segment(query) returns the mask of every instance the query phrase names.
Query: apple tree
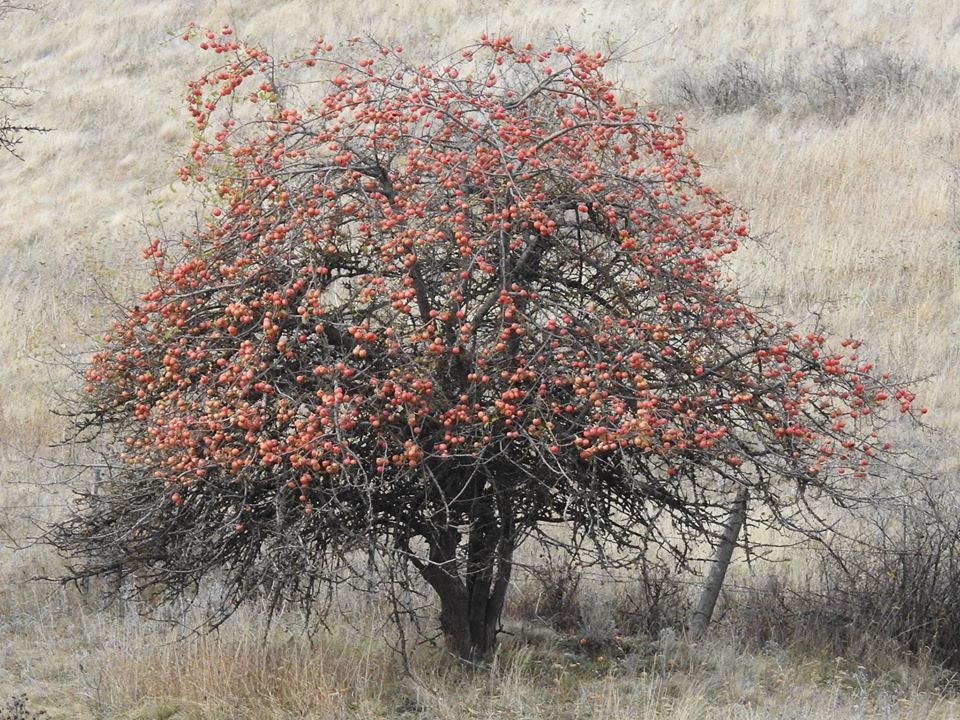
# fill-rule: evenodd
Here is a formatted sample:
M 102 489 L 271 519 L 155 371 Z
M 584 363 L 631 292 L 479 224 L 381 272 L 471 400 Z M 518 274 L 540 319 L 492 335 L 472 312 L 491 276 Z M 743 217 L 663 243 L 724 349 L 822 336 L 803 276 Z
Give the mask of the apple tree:
M 401 48 L 358 39 L 339 51 L 321 38 L 301 56 L 280 63 L 227 29 L 190 32 L 218 65 L 189 85 L 188 104 L 196 134 L 179 177 L 203 196 L 199 228 L 176 239 L 155 238 L 144 251 L 152 267 L 148 290 L 121 310 L 88 363 L 74 421 L 81 439 L 96 440 L 108 469 L 97 493 L 81 493 L 75 513 L 53 532 L 78 577 L 119 571 L 178 593 L 216 571 L 226 615 L 252 592 L 266 588 L 279 600 L 315 601 L 321 589 L 384 566 L 387 580 L 423 582 L 439 600 L 439 624 L 451 652 L 466 660 L 483 660 L 494 648 L 517 547 L 528 538 L 550 538 L 603 563 L 636 556 L 653 543 L 684 558 L 688 541 L 716 533 L 732 497 L 748 488 L 759 518 L 771 523 L 794 522 L 811 496 L 846 504 L 862 496 L 865 478 L 890 452 L 878 435 L 885 418 L 910 411 L 913 395 L 860 358 L 853 340 L 830 345 L 819 332 L 802 332 L 744 300 L 725 261 L 749 235 L 742 212 L 701 180 L 701 169 L 686 146 L 682 120 L 621 102 L 603 71 L 608 58 L 564 44 L 542 49 L 491 36 L 433 65 L 410 61 Z

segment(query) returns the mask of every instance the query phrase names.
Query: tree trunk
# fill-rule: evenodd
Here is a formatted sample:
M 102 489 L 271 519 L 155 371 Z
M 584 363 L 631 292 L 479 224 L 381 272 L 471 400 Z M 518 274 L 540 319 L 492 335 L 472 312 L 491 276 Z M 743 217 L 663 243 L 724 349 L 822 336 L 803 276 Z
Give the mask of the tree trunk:
M 440 622 L 448 650 L 461 660 L 471 664 L 482 663 L 491 655 L 495 648 L 503 602 L 498 603 L 493 597 L 487 599 L 487 603 L 481 608 L 479 603 L 468 601 L 465 593 L 456 593 L 440 596 L 438 592 L 441 605 Z
M 748 491 L 744 488 L 739 492 L 730 508 L 726 522 L 697 607 L 691 619 L 689 628 L 690 636 L 695 640 L 702 638 L 710 622 L 740 531 L 745 519 Z
M 440 602 L 440 626 L 449 651 L 461 660 L 472 664 L 484 662 L 495 648 L 512 565 L 513 542 L 509 534 L 494 525 L 478 525 L 471 531 L 462 568 L 457 556 L 459 533 L 451 530 L 437 536 L 431 546 L 429 563 L 420 563 L 420 573 L 436 592 Z

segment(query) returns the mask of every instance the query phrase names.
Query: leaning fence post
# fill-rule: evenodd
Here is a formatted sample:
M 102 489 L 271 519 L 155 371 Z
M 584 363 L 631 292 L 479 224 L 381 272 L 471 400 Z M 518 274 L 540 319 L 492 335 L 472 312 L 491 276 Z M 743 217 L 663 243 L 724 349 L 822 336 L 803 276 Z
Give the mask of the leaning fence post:
M 712 617 L 716 604 L 740 531 L 745 519 L 748 496 L 748 488 L 742 488 L 732 504 L 726 521 L 698 603 L 689 625 L 689 633 L 692 639 L 697 640 L 703 637 Z

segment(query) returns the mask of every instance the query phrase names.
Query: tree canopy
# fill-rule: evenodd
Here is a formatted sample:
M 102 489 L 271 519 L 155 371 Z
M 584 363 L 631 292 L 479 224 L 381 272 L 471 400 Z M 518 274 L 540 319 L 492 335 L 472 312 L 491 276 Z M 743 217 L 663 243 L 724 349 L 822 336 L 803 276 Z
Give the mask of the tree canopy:
M 601 559 L 635 556 L 653 542 L 684 558 L 688 541 L 711 533 L 734 495 L 745 487 L 768 522 L 792 523 L 809 496 L 850 503 L 862 494 L 863 479 L 890 448 L 877 434 L 888 406 L 909 413 L 914 395 L 858 357 L 858 343 L 844 339 L 835 350 L 820 333 L 799 331 L 742 299 L 725 261 L 749 235 L 744 214 L 701 180 L 701 169 L 685 144 L 684 120 L 620 102 L 601 55 L 563 44 L 543 49 L 492 36 L 431 65 L 408 61 L 403 49 L 360 39 L 337 51 L 321 38 L 303 55 L 280 63 L 225 29 L 189 32 L 220 64 L 189 85 L 188 103 L 196 135 L 179 177 L 206 192 L 203 225 L 178 239 L 155 238 L 143 253 L 153 266 L 149 291 L 126 306 L 93 355 L 75 417 L 82 438 L 97 430 L 110 471 L 55 534 L 80 575 L 119 571 L 179 592 L 213 571 L 222 572 L 225 613 L 257 589 L 310 603 L 322 587 L 383 567 L 393 581 L 420 577 L 440 596 L 440 625 L 456 655 L 478 660 L 493 648 L 517 546 L 560 525 Z

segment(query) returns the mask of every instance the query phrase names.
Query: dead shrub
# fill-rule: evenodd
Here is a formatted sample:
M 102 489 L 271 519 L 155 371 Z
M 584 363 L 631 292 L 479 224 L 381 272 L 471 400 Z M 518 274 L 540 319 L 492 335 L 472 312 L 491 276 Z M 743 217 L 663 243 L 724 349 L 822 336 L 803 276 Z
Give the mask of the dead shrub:
M 786 114 L 801 118 L 816 116 L 842 121 L 866 106 L 919 104 L 925 96 L 954 92 L 957 84 L 956 73 L 940 68 L 932 68 L 919 56 L 905 55 L 881 46 L 868 45 L 859 48 L 831 47 L 818 60 L 811 62 L 804 56 L 792 55 L 777 63 L 744 56 L 732 58 L 709 69 L 695 72 L 683 71 L 672 74 L 665 80 L 664 101 L 679 107 L 696 108 L 723 115 L 755 110 L 766 116 Z
M 590 638 L 609 638 L 614 635 L 657 637 L 664 628 L 681 629 L 689 616 L 692 603 L 688 590 L 677 572 L 664 564 L 652 561 L 641 561 L 632 572 L 592 574 L 578 567 L 572 559 L 548 548 L 543 551 L 536 566 L 527 569 L 526 578 L 510 602 L 509 613 L 515 619 L 542 624 L 560 633 L 583 635 Z

